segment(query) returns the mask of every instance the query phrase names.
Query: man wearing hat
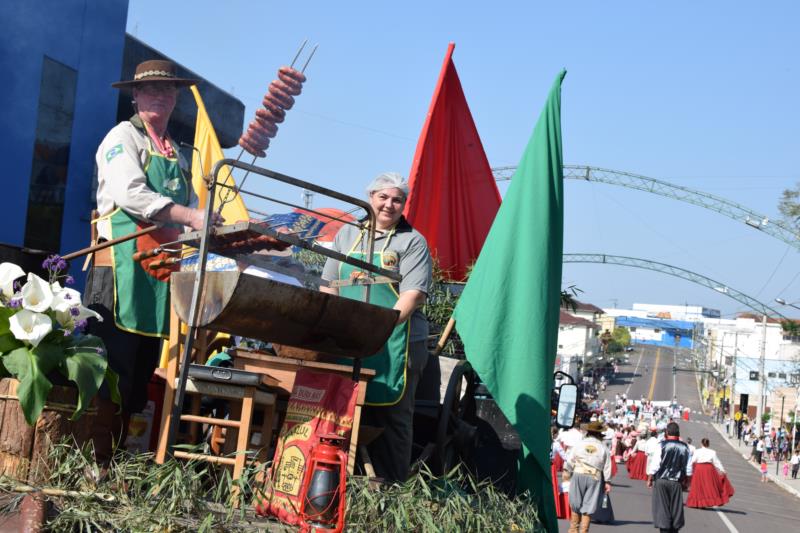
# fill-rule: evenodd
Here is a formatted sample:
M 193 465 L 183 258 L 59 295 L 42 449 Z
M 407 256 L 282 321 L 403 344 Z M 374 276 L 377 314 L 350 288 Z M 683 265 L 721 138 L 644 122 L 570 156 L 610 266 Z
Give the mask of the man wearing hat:
M 584 533 L 589 531 L 591 516 L 596 510 L 601 495 L 601 491 L 610 492 L 611 488 L 609 483 L 603 481 L 611 478 L 611 456 L 602 441 L 606 427 L 601 421 L 590 422 L 585 428 L 586 436 L 569 451 L 565 469 L 570 476 L 569 496 L 571 512 L 569 533 Z
M 89 323 L 89 330 L 103 339 L 107 349 L 109 366 L 118 374 L 121 397 L 121 415 L 104 385 L 98 403 L 98 418 L 93 434 L 98 462 L 107 462 L 111 456 L 113 443 L 124 442 L 129 416 L 144 409 L 147 399 L 147 384 L 158 362 L 161 338 L 167 337 L 169 316 L 169 269 L 148 269 L 148 261 L 137 262 L 131 257 L 138 251 L 149 250 L 171 241 L 186 228 L 202 229 L 205 214 L 197 208 L 197 199 L 192 188 L 188 164 L 181 155 L 166 129 L 180 89 L 198 81 L 177 77 L 177 66 L 170 61 L 152 60 L 138 64 L 132 80 L 113 83 L 113 87 L 131 91 L 136 114 L 113 128 L 102 141 L 96 154 L 98 176 L 97 197 L 98 218 L 93 221 L 97 241 L 101 242 L 124 236 L 153 225 L 160 226 L 156 231 L 96 253 L 87 281 L 85 304 L 100 314 L 103 320 Z

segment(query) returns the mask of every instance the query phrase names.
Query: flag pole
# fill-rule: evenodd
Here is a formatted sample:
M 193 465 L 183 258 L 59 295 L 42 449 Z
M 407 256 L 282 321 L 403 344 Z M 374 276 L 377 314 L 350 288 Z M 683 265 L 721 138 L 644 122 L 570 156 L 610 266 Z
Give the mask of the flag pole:
M 449 320 L 441 334 L 433 353 L 434 356 L 439 356 L 443 350 L 454 328 L 455 324 L 455 320 L 452 315 Z

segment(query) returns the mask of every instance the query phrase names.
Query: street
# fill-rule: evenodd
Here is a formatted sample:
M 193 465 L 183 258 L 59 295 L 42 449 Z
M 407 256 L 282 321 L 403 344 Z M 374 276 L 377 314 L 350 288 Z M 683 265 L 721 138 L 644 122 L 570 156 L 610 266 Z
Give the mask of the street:
M 698 448 L 702 437 L 708 437 L 712 449 L 716 450 L 736 491 L 730 503 L 722 508 L 702 510 L 686 508 L 686 525 L 682 531 L 691 532 L 703 531 L 714 532 L 754 532 L 767 527 L 772 531 L 796 531 L 800 525 L 800 500 L 772 483 L 760 484 L 758 471 L 730 445 L 711 424 L 711 418 L 700 413 L 701 406 L 695 374 L 688 372 L 672 373 L 672 366 L 689 367 L 689 351 L 638 345 L 630 357 L 629 363 L 620 367 L 620 372 L 602 395 L 613 403 L 615 393 L 627 393 L 629 399 L 671 400 L 675 395 L 681 405 L 691 407 L 691 421 L 680 421 L 681 439 L 691 437 Z M 652 528 L 651 507 L 651 494 L 644 481 L 629 480 L 625 466 L 620 464 L 617 476 L 612 480 L 611 500 L 616 520 L 612 525 L 592 524 L 591 531 L 638 532 Z M 565 532 L 569 529 L 567 520 L 559 520 L 559 531 Z

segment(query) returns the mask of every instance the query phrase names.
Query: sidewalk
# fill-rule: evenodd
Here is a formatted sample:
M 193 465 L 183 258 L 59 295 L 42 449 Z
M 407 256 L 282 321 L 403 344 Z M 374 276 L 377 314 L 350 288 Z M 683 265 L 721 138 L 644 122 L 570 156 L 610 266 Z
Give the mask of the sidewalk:
M 784 478 L 782 474 L 784 460 L 780 462 L 781 474 L 775 475 L 775 461 L 770 460 L 768 463 L 768 476 L 769 480 L 796 497 L 800 498 L 800 474 L 798 474 L 798 479 L 791 479 L 791 468 L 790 468 L 788 477 Z M 726 435 L 723 425 L 715 422 L 709 422 L 733 449 L 738 452 L 746 459 L 750 458 L 751 447 L 746 445 L 742 439 L 741 444 L 736 438 Z M 760 473 L 759 465 L 751 461 L 747 461 L 756 471 Z

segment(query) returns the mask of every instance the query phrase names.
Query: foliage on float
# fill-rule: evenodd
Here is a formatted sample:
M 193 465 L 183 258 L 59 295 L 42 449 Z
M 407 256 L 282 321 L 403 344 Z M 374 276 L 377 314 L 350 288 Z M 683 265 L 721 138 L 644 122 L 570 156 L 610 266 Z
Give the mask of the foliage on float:
M 18 265 L 8 262 L 0 264 L 0 377 L 13 377 L 19 381 L 17 395 L 27 423 L 33 425 L 39 417 L 53 384 L 51 378 L 59 375 L 74 383 L 78 392 L 77 406 L 71 418 L 75 420 L 81 416 L 105 380 L 111 389 L 112 399 L 119 403 L 118 376 L 108 367 L 105 356 L 105 346 L 100 338 L 82 333 L 89 318 L 102 319 L 98 314 L 82 305 L 80 292 L 67 286 L 74 282 L 70 276 L 62 274 L 67 268 L 67 262 L 57 256 L 51 256 L 42 263 L 50 278 L 46 280 L 33 273 L 25 273 Z
M 66 441 L 53 446 L 47 459 L 50 475 L 43 485 L 36 487 L 41 497 L 49 500 L 52 509 L 46 525 L 49 531 L 113 532 L 118 531 L 151 531 L 181 533 L 296 531 L 296 527 L 284 526 L 274 521 L 255 516 L 250 505 L 254 488 L 262 486 L 269 464 L 248 463 L 240 479 L 232 480 L 229 470 L 204 461 L 169 459 L 162 464 L 155 464 L 150 454 L 119 454 L 105 472 L 96 465 L 90 447 L 79 448 L 72 442 Z M 360 532 L 412 531 L 439 532 L 468 531 L 544 532 L 535 507 L 528 497 L 510 498 L 487 481 L 479 482 L 459 467 L 440 477 L 434 476 L 423 467 L 406 482 L 387 486 L 377 485 L 364 476 L 349 476 L 347 482 L 346 531 Z M 0 514 L 13 512 L 24 493 L 17 481 L 0 476 Z M 238 496 L 242 505 L 232 505 Z

